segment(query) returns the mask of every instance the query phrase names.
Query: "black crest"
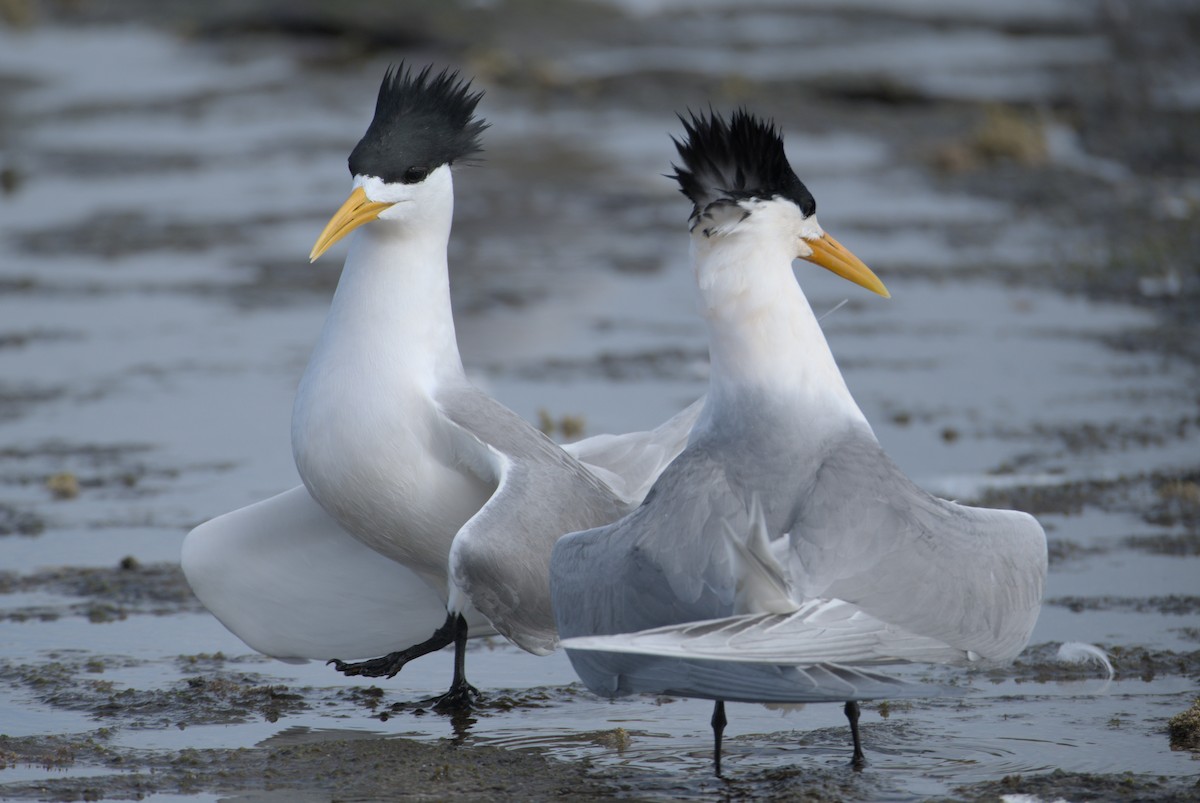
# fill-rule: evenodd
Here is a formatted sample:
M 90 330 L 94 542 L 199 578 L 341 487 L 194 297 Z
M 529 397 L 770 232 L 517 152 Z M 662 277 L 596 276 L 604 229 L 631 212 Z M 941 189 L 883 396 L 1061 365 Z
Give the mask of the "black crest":
M 432 67 L 428 65 L 415 75 L 402 63 L 388 68 L 379 90 L 374 117 L 368 129 L 349 157 L 350 174 L 377 177 L 388 183 L 415 183 L 421 181 L 435 168 L 469 156 L 481 150 L 479 137 L 488 124 L 473 115 L 483 92 L 470 92 L 470 82 L 459 78 L 459 73 L 444 69 L 438 75 L 431 75 Z
M 687 133 L 683 142 L 673 138 L 683 165 L 673 165 L 681 190 L 694 204 L 692 217 L 696 218 L 714 203 L 735 203 L 742 200 L 783 198 L 793 201 L 807 218 L 816 212 L 815 199 L 793 171 L 786 157 L 781 134 L 772 121 L 763 121 L 743 109 L 737 109 L 728 122 L 719 114 L 710 110 L 707 116 L 699 116 L 689 111 L 688 118 L 678 115 Z

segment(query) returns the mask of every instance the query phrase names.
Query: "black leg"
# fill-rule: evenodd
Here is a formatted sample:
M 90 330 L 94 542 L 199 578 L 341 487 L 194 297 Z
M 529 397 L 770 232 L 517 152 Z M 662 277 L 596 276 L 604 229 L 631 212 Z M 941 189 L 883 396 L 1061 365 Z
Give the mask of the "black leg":
M 714 773 L 716 777 L 721 777 L 721 759 L 723 731 L 727 723 L 725 712 L 724 702 L 719 700 L 715 702 L 711 722 L 714 735 Z
M 437 698 L 433 704 L 433 709 L 441 711 L 463 711 L 470 710 L 471 706 L 480 696 L 480 692 L 467 681 L 465 673 L 465 654 L 468 635 L 468 626 L 464 617 L 458 614 L 455 624 L 454 642 L 455 646 L 454 672 L 451 686 L 447 693 Z
M 382 657 L 354 663 L 349 663 L 336 659 L 329 661 L 340 672 L 348 676 L 381 677 L 393 677 L 410 661 L 440 649 L 456 640 L 458 623 L 462 621 L 463 639 L 465 643 L 466 624 L 460 615 L 448 614 L 446 621 L 426 641 L 403 650 L 391 653 Z M 456 679 L 458 674 L 457 659 L 456 660 Z
M 853 743 L 853 755 L 851 765 L 855 770 L 861 770 L 867 763 L 862 749 L 858 725 L 860 710 L 858 703 L 854 701 L 847 701 L 844 706 L 844 712 L 849 722 Z

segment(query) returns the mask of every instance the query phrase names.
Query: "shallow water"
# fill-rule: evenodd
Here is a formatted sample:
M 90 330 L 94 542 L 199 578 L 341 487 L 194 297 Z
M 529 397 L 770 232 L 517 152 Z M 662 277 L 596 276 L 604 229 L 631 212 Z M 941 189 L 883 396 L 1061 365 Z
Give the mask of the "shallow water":
M 347 188 L 343 157 L 364 128 L 382 62 L 316 69 L 290 49 L 244 41 L 183 40 L 149 27 L 95 24 L 0 31 L 2 161 L 20 181 L 0 202 L 0 534 L 0 567 L 29 582 L 0 585 L 0 733 L 13 737 L 90 733 L 107 726 L 112 747 L 157 752 L 389 738 L 545 749 L 554 759 L 583 762 L 633 796 L 773 795 L 779 772 L 816 773 L 851 796 L 908 800 L 948 794 L 959 785 L 1056 770 L 1195 778 L 1195 755 L 1168 749 L 1164 720 L 1187 707 L 1197 687 L 1199 561 L 1194 503 L 1170 481 L 1195 475 L 1200 434 L 1194 365 L 1160 352 L 1112 349 L 1113 335 L 1154 327 L 1150 311 L 1060 295 L 1012 271 L 1054 259 L 1084 236 L 1028 219 L 1015 204 L 943 186 L 898 156 L 904 147 L 889 130 L 787 129 L 794 164 L 821 202 L 821 222 L 881 273 L 894 297 L 885 303 L 803 265 L 797 271 L 852 389 L 887 451 L 923 486 L 954 499 L 1037 504 L 1055 556 L 1034 643 L 1088 640 L 1129 656 L 1110 685 L 1096 669 L 1060 673 L 1032 657 L 1011 673 L 972 675 L 964 698 L 863 710 L 869 770 L 850 774 L 845 723 L 837 705 L 787 713 L 730 705 L 725 785 L 709 777 L 708 703 L 647 698 L 606 703 L 579 689 L 563 655 L 537 659 L 499 641 L 472 643 L 471 679 L 512 706 L 483 709 L 468 723 L 390 706 L 424 698 L 445 687 L 450 656 L 426 657 L 386 683 L 341 678 L 326 667 L 259 660 L 187 597 L 131 597 L 80 583 L 77 572 L 134 557 L 143 566 L 174 562 L 190 525 L 297 484 L 288 435 L 291 394 L 322 321 L 344 246 L 309 268 L 303 255 Z M 686 266 L 685 205 L 665 179 L 676 96 L 649 112 L 617 96 L 549 102 L 535 89 L 487 84 L 487 164 L 458 171 L 453 283 L 464 359 L 480 384 L 525 417 L 582 415 L 588 434 L 653 426 L 704 391 L 707 361 Z M 1043 39 L 1010 36 L 1003 26 L 1043 18 L 1033 5 L 1000 22 L 951 4 L 912 4 L 907 22 L 875 26 L 873 58 L 822 56 L 820 76 L 886 74 L 940 98 L 1042 95 L 1065 63 L 1094 67 L 1108 52 L 1070 7 L 1050 16 Z M 601 33 L 568 53 L 546 54 L 561 81 L 619 80 L 665 70 L 775 82 L 796 74 L 790 39 L 848 30 L 849 19 L 827 10 L 815 30 L 793 10 L 766 5 L 731 30 L 665 3 L 641 17 L 635 43 L 616 51 Z M 219 716 L 149 698 L 105 714 L 98 699 L 123 690 L 165 694 L 190 678 L 233 674 L 290 687 L 306 706 Z M 19 785 L 108 772 L 84 759 L 49 769 L 24 762 L 0 770 L 0 797 Z M 78 496 L 56 500 L 45 479 L 61 471 L 75 475 Z M 970 21 L 952 37 L 932 33 L 947 14 Z M 217 799 L 206 787 L 155 799 Z M 944 70 L 983 49 L 973 71 Z M 45 579 L 39 571 L 72 566 L 72 579 Z M 1171 653 L 1157 663 L 1136 659 L 1143 649 Z M 898 69 L 910 53 L 925 54 L 912 70 Z M 353 696 L 376 685 L 382 697 Z

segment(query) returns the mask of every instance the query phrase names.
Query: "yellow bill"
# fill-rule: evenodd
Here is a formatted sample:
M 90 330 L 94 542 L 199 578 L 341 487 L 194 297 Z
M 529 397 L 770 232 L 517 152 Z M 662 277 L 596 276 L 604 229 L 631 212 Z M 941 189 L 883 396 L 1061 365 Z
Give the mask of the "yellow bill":
M 835 274 L 886 298 L 890 298 L 890 294 L 880 279 L 859 259 L 830 235 L 824 234 L 820 238 L 804 241 L 812 250 L 811 254 L 802 258 L 829 270 Z
M 319 236 L 310 254 L 310 262 L 314 262 L 330 247 L 358 227 L 377 218 L 380 213 L 393 204 L 389 202 L 375 202 L 368 199 L 363 188 L 357 187 L 331 219 Z

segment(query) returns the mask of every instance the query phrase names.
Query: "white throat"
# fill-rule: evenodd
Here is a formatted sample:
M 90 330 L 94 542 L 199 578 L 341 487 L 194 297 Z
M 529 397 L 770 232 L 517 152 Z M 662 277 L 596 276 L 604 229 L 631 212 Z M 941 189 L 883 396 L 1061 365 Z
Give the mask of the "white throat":
M 707 325 L 711 363 L 710 396 L 714 414 L 740 405 L 749 397 L 779 400 L 794 416 L 805 414 L 866 422 L 847 387 L 818 322 L 792 270 L 797 249 L 798 226 L 779 211 L 787 211 L 782 202 L 766 202 L 746 219 L 720 231 L 699 223 L 692 233 L 692 259 L 698 291 L 700 312 Z M 811 226 L 819 231 L 813 218 Z
M 453 213 L 453 187 L 448 165 L 436 169 L 421 186 L 352 234 L 348 255 L 322 332 L 297 397 L 302 395 L 316 374 L 327 370 L 345 374 L 354 367 L 361 371 L 353 380 L 383 389 L 387 384 L 402 382 L 414 384 L 430 393 L 439 381 L 462 375 L 450 300 L 447 248 Z M 365 184 L 370 193 L 378 179 L 359 179 L 355 184 Z

